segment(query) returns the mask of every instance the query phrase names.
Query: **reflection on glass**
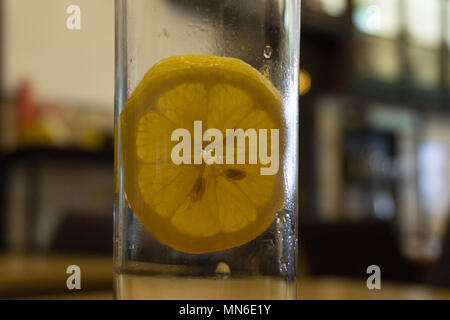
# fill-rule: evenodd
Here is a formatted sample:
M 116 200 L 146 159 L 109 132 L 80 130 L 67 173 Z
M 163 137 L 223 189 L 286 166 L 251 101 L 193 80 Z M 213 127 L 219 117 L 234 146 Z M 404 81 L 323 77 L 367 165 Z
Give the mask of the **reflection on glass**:
M 399 12 L 399 0 L 355 0 L 354 4 L 353 21 L 355 26 L 359 31 L 367 34 L 390 38 L 395 38 L 398 34 L 400 29 Z
M 408 0 L 406 3 L 406 23 L 407 31 L 412 43 L 422 46 L 429 47 L 435 47 L 439 45 L 441 38 L 441 23 L 440 4 L 440 0 Z

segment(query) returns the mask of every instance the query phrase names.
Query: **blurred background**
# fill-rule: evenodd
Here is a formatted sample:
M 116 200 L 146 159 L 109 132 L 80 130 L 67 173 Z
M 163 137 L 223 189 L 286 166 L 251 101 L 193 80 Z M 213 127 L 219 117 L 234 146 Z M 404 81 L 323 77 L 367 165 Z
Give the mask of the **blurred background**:
M 302 0 L 300 99 L 300 183 L 299 191 L 300 297 L 315 299 L 365 298 L 406 299 L 450 298 L 450 0 Z M 113 126 L 114 84 L 114 0 L 0 0 L 0 298 L 35 297 L 69 298 L 76 296 L 66 289 L 66 267 L 75 264 L 81 266 L 83 290 L 77 297 L 110 299 L 112 284 Z M 66 8 L 73 3 L 82 9 L 82 30 L 71 31 L 66 28 Z M 382 291 L 374 292 L 366 289 L 367 267 L 373 264 L 380 266 L 382 274 Z

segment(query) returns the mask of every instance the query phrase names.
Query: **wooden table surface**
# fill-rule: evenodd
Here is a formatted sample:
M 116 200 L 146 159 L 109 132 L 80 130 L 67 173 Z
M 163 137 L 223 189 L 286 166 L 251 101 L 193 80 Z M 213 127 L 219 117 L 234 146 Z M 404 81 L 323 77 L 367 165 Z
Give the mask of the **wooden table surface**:
M 20 297 L 46 293 L 66 293 L 68 290 L 66 284 L 66 280 L 71 275 L 66 273 L 67 267 L 71 265 L 77 265 L 81 268 L 83 289 L 87 291 L 106 289 L 112 288 L 112 258 L 86 255 L 51 255 L 53 256 L 35 255 L 0 254 L 0 298 Z
M 6 254 L 0 254 L 0 298 L 4 299 L 13 298 L 40 299 L 112 299 L 112 259 L 108 257 L 59 255 L 49 256 L 25 256 Z M 306 300 L 317 299 L 433 299 L 441 299 L 450 300 L 450 289 L 437 288 L 416 284 L 382 282 L 381 290 L 368 290 L 364 279 L 350 279 L 331 277 L 312 278 L 308 277 L 300 277 L 299 284 L 299 297 Z M 79 265 L 82 273 L 82 289 L 80 293 L 75 293 L 66 289 L 66 280 L 69 275 L 65 272 L 69 265 Z

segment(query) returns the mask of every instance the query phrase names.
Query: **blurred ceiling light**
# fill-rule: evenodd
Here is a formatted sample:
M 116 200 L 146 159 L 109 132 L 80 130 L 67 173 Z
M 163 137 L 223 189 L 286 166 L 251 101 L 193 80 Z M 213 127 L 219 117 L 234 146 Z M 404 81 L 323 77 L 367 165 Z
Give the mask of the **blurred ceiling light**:
M 400 28 L 398 4 L 399 4 L 398 0 L 355 0 L 354 4 L 353 22 L 356 28 L 360 31 L 367 34 L 393 38 L 398 35 Z
M 342 16 L 345 12 L 347 8 L 348 4 L 347 5 L 347 0 L 321 0 L 322 8 L 323 11 L 327 14 L 331 16 L 337 17 Z
M 426 47 L 436 47 L 440 44 L 441 38 L 441 17 L 440 8 L 441 0 L 410 0 L 406 2 L 406 23 L 407 31 L 413 43 Z
M 366 9 L 366 13 L 367 15 L 365 21 L 365 25 L 370 34 L 370 32 L 379 32 L 381 28 L 382 24 L 382 21 L 383 17 L 382 12 L 379 6 L 375 5 L 371 5 Z
M 300 70 L 299 81 L 299 94 L 302 95 L 306 94 L 310 89 L 311 87 L 311 77 L 308 71 L 302 69 Z

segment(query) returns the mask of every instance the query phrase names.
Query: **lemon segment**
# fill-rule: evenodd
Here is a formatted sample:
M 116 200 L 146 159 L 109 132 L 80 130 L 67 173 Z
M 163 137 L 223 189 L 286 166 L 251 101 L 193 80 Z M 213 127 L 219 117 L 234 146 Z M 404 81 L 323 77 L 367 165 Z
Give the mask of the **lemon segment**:
M 220 176 L 217 183 L 218 203 L 218 214 L 221 227 L 224 232 L 230 232 L 237 231 L 245 227 L 250 222 L 255 221 L 257 215 L 256 208 L 249 200 L 246 196 L 235 184 L 224 177 Z
M 227 129 L 238 128 L 238 123 L 248 115 L 254 107 L 254 102 L 244 90 L 233 86 L 229 84 L 218 84 L 211 87 L 208 97 L 208 115 L 207 119 L 208 127 L 212 128 L 216 128 L 225 133 Z
M 157 164 L 143 165 L 138 173 L 139 189 L 145 203 L 153 207 L 156 213 L 163 217 L 172 217 L 175 212 L 178 208 L 187 198 L 200 174 L 199 169 L 186 166 L 180 167 L 173 164 L 165 163 L 167 164 Z
M 221 230 L 217 215 L 212 208 L 217 208 L 218 206 L 215 181 L 211 173 L 206 173 L 201 179 L 198 184 L 204 184 L 192 189 L 198 194 L 187 197 L 171 219 L 172 224 L 181 232 L 197 237 L 209 237 L 218 234 Z

